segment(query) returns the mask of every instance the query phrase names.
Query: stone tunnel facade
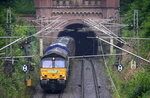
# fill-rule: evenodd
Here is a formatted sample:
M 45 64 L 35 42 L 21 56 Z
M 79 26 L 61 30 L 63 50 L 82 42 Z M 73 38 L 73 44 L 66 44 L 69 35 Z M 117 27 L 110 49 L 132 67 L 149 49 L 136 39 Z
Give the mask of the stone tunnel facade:
M 70 25 L 75 24 L 84 24 L 84 22 L 82 20 L 86 18 L 99 19 L 113 19 L 117 21 L 119 18 L 119 12 L 120 4 L 120 0 L 34 0 L 34 5 L 36 9 L 36 19 L 48 18 L 60 16 L 61 18 L 57 19 L 60 21 L 67 20 L 69 19 L 69 21 L 68 23 L 63 25 L 62 28 L 64 28 Z M 47 37 L 43 39 L 47 41 L 44 42 L 45 45 L 49 45 L 49 42 L 54 39 L 59 35 L 60 31 L 58 30 L 59 31 L 54 31 L 49 34 L 50 38 Z M 39 30 L 43 28 L 41 27 L 36 28 Z M 95 33 L 98 31 L 94 31 Z M 44 31 L 43 33 L 45 33 Z
M 120 0 L 34 0 L 34 2 L 36 10 L 36 17 L 44 17 L 53 16 L 62 15 L 66 17 L 66 16 L 70 17 L 83 16 L 96 16 L 94 17 L 98 16 L 100 18 L 116 18 L 116 16 L 118 13 L 118 12 L 120 5 Z

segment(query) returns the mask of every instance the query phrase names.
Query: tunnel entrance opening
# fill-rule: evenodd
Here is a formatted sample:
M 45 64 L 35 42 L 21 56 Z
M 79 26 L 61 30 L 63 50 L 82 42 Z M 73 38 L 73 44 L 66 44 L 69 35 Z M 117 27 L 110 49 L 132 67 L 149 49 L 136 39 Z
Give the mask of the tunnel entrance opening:
M 66 36 L 70 36 L 70 37 L 74 38 L 76 45 L 76 50 L 75 54 L 76 56 L 91 55 L 95 55 L 97 54 L 98 44 L 97 40 L 94 38 L 90 38 L 92 37 L 96 37 L 96 34 L 91 30 L 89 30 L 89 27 L 83 24 L 70 24 L 72 25 L 67 25 L 69 26 L 65 27 L 64 31 L 61 31 L 58 35 L 58 37 Z

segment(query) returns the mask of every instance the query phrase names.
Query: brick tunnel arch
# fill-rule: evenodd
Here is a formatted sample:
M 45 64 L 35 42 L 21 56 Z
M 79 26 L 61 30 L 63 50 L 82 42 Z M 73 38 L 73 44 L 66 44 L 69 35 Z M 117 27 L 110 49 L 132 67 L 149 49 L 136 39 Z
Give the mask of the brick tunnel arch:
M 64 31 L 59 32 L 58 37 L 64 36 L 68 36 L 73 37 L 76 43 L 76 51 L 75 55 L 77 56 L 86 55 L 96 55 L 97 53 L 98 45 L 98 41 L 94 38 L 88 38 L 91 37 L 96 37 L 96 36 L 95 32 L 89 29 L 85 29 L 90 27 L 87 27 L 89 26 L 83 24 L 75 23 L 76 24 L 71 24 L 65 27 L 64 30 Z

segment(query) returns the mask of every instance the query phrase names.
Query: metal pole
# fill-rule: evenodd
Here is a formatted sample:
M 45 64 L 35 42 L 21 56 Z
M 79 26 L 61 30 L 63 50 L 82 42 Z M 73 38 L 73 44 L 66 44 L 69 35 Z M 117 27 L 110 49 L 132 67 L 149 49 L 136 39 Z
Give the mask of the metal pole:
M 113 54 L 113 47 L 114 46 L 110 45 L 110 54 Z M 110 43 L 114 44 L 113 43 L 115 42 L 113 42 L 113 38 L 110 38 Z
M 138 16 L 138 10 L 134 10 L 134 36 L 139 37 L 139 26 L 138 21 L 139 23 Z M 139 40 L 137 40 L 136 43 L 137 45 L 137 50 L 138 48 L 137 52 L 138 56 L 139 54 Z M 136 59 L 138 65 L 139 61 L 137 58 L 137 61 Z
M 9 10 L 9 14 L 10 26 L 10 36 L 11 38 L 12 37 L 12 33 L 11 22 L 12 24 L 11 19 L 12 21 L 11 14 L 11 10 Z M 12 44 L 10 47 L 10 54 L 12 58 Z M 12 41 L 12 39 L 10 38 L 10 44 Z
M 38 40 L 40 41 L 40 56 L 43 56 L 43 39 Z
M 11 36 L 12 38 L 12 34 L 11 21 L 11 10 L 9 8 L 7 11 L 7 15 L 6 19 L 7 17 L 6 22 L 7 25 L 6 30 L 6 35 L 10 37 L 9 39 L 9 43 L 13 42 L 12 41 Z M 10 52 L 11 57 L 12 55 L 12 45 L 9 46 L 11 47 L 7 47 L 6 50 L 6 55 L 7 57 Z M 8 44 L 8 40 L 6 38 L 6 46 Z M 8 54 L 8 49 L 10 51 Z
M 9 11 L 7 9 L 6 18 L 6 36 L 8 36 L 8 24 L 9 22 L 8 23 L 9 19 L 8 17 L 9 15 L 8 16 Z M 10 47 L 7 47 L 6 50 L 6 58 L 8 55 L 8 48 Z M 8 40 L 7 38 L 5 43 L 6 43 L 7 46 L 8 42 Z

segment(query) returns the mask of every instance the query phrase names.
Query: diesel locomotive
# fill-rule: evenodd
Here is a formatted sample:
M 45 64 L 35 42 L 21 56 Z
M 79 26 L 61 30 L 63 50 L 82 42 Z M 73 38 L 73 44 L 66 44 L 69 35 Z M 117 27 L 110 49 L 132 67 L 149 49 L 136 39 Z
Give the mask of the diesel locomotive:
M 68 56 L 73 56 L 75 53 L 75 42 L 73 38 L 65 36 L 66 37 L 59 37 L 54 41 L 52 43 L 45 51 L 43 57 L 41 59 L 40 77 L 40 82 L 41 88 L 45 90 L 46 91 L 54 92 L 61 91 L 66 87 L 66 83 L 68 78 L 69 66 Z

